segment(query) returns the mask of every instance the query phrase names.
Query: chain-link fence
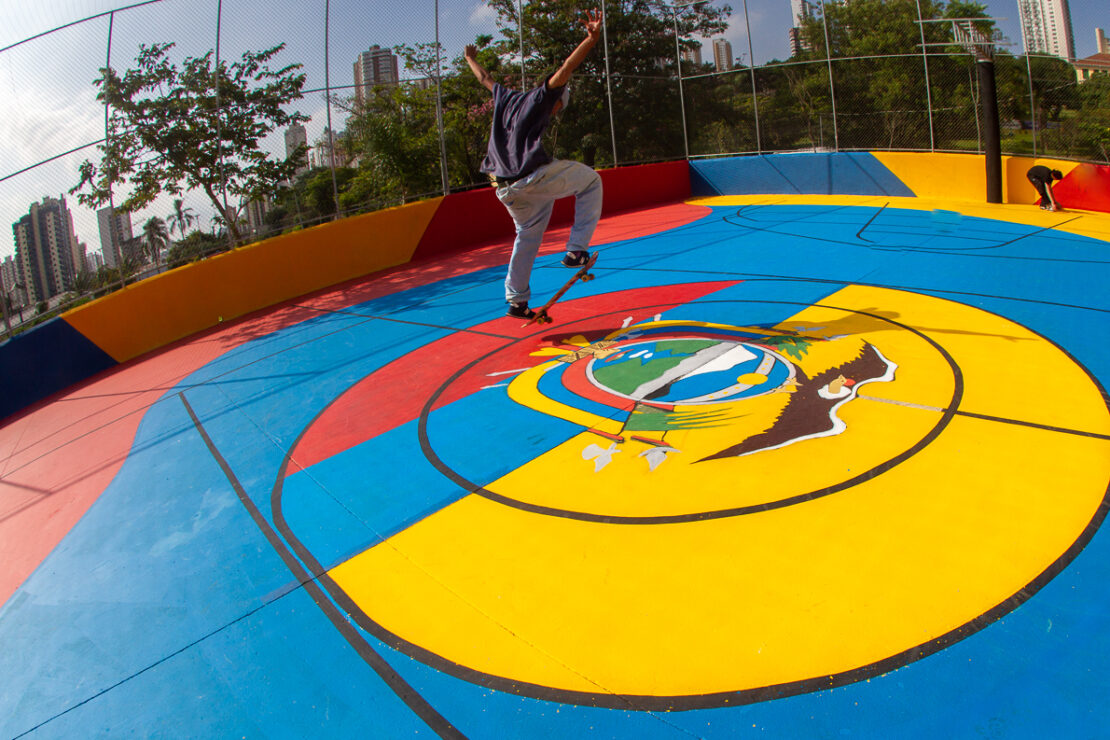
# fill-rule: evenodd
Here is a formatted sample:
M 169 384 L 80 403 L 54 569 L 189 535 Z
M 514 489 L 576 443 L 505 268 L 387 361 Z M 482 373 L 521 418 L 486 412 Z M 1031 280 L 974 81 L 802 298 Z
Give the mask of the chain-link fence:
M 5 329 L 9 334 L 80 302 L 172 267 L 256 240 L 364 212 L 486 184 L 480 169 L 489 128 L 490 96 L 475 80 L 462 57 L 464 45 L 476 44 L 481 63 L 508 86 L 536 85 L 583 37 L 577 10 L 569 0 L 450 0 L 396 4 L 325 0 L 297 3 L 252 0 L 151 0 L 92 14 L 0 47 L 0 93 L 7 113 L 0 157 L 0 215 L 12 224 L 12 241 L 0 243 Z M 921 11 L 860 23 L 842 2 L 805 21 L 790 59 L 751 66 L 753 40 L 745 12 L 734 16 L 721 4 L 606 3 L 604 39 L 574 76 L 571 106 L 549 129 L 551 152 L 599 167 L 725 155 L 804 150 L 983 151 L 976 60 L 951 42 L 943 24 L 922 24 Z M 998 54 L 995 59 L 1003 153 L 1107 161 L 1110 144 L 1110 84 L 1077 83 L 1073 67 L 1059 58 Z M 701 62 L 696 51 L 730 26 L 741 26 L 748 51 L 716 63 Z M 115 72 L 113 88 L 103 70 Z

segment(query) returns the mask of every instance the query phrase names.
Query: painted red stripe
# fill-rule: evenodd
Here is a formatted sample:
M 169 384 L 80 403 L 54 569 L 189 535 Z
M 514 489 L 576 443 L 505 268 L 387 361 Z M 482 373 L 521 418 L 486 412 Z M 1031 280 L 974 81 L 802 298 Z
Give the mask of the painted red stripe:
M 531 367 L 550 360 L 552 355 L 535 356 L 531 354 L 545 347 L 563 347 L 571 336 L 580 334 L 593 342 L 618 329 L 627 315 L 637 321 L 736 284 L 738 281 L 717 281 L 642 288 L 560 302 L 555 316 L 559 323 L 550 325 L 523 341 L 510 343 L 511 339 L 464 332 L 444 337 L 391 362 L 356 383 L 327 408 L 302 437 L 293 452 L 293 460 L 303 469 L 418 418 L 428 398 L 459 368 L 488 353 L 493 353 L 458 378 L 437 400 L 435 409 L 474 393 L 486 386 L 509 382 L 514 374 L 499 374 Z M 521 333 L 520 320 L 504 317 L 472 327 L 474 331 L 494 333 L 506 336 Z M 492 352 L 501 345 L 507 345 L 501 352 Z

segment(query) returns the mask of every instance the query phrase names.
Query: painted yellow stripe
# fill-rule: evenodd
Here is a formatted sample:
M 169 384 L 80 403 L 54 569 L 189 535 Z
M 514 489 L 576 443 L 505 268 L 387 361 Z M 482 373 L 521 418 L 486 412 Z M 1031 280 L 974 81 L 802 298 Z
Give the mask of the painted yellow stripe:
M 1101 505 L 1110 473 L 1110 440 L 1110 415 L 1098 389 L 1058 348 L 1012 323 L 951 300 L 853 286 L 824 299 L 824 304 L 875 312 L 876 305 L 945 346 L 961 370 L 965 389 L 963 412 L 999 415 L 998 421 L 957 414 L 937 437 L 896 466 L 841 492 L 771 511 L 697 522 L 643 525 L 589 522 L 523 511 L 471 495 L 332 570 L 332 575 L 363 610 L 384 628 L 450 661 L 503 679 L 586 693 L 670 696 L 735 691 L 836 675 L 928 643 L 1002 603 L 1047 570 L 1078 538 Z M 869 431 L 871 435 L 898 435 L 900 429 L 929 427 L 941 411 L 930 407 L 951 390 L 952 374 L 919 341 L 893 342 L 872 331 L 878 347 L 889 346 L 901 373 L 893 382 L 865 385 L 843 438 L 802 442 L 775 467 L 722 466 L 692 486 L 670 485 L 672 496 L 720 494 L 797 478 L 801 491 L 808 470 L 832 471 L 849 463 L 843 445 L 875 409 L 888 409 L 889 428 Z M 637 498 L 649 479 L 614 476 L 598 487 L 592 464 L 572 456 L 586 439 L 580 436 L 555 452 L 559 464 L 549 466 L 546 455 L 487 487 L 500 492 L 531 471 L 534 484 L 552 476 L 571 498 L 584 488 Z M 1062 420 L 1063 408 L 1079 433 L 1039 428 Z
M 120 363 L 184 337 L 247 313 L 409 260 L 442 198 L 438 198 L 358 216 L 270 239 L 150 278 L 66 313 L 63 319 Z
M 985 158 L 975 154 L 890 152 L 871 152 L 874 156 L 919 197 L 925 197 L 952 200 L 984 201 L 986 192 Z M 1061 160 L 1005 156 L 1002 160 L 1003 201 L 1007 203 L 1033 204 L 1040 197 L 1024 175 L 1035 164 L 1042 164 L 1061 171 L 1066 176 L 1078 163 Z
M 612 434 L 618 434 L 622 426 L 621 422 L 566 405 L 542 396 L 537 387 L 538 379 L 545 373 L 562 363 L 558 361 L 552 361 L 532 368 L 522 373 L 510 384 L 508 392 L 511 399 L 526 407 L 535 408 L 539 405 L 554 407 L 559 417 L 587 428 L 592 428 Z
M 1062 212 L 1048 212 L 1029 205 L 1013 204 L 992 204 L 939 198 L 876 196 L 793 194 L 719 196 L 690 199 L 688 204 L 704 206 L 782 206 L 801 205 L 881 207 L 922 211 L 951 211 L 974 217 L 1004 221 L 1080 235 L 1110 242 L 1110 214 L 1089 211 L 1069 210 Z

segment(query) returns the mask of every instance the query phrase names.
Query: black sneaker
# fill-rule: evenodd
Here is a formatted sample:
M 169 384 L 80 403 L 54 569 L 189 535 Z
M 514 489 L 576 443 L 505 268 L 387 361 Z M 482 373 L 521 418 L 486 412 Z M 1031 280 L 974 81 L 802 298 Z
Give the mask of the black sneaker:
M 506 315 L 511 317 L 531 319 L 535 316 L 535 311 L 529 308 L 527 302 L 522 303 L 510 303 L 509 308 Z
M 566 253 L 562 260 L 562 265 L 568 267 L 581 267 L 586 265 L 590 257 L 590 252 L 582 250 L 577 250 Z

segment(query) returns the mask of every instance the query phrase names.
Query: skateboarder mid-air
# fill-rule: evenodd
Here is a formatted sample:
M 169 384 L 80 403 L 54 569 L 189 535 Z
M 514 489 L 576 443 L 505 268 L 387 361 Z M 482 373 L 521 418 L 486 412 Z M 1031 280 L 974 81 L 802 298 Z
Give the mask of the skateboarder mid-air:
M 589 259 L 588 247 L 602 210 L 602 184 L 599 175 L 587 165 L 573 161 L 552 159 L 544 149 L 541 139 L 553 116 L 569 104 L 569 79 L 600 39 L 601 15 L 594 9 L 581 20 L 587 35 L 559 67 L 536 88 L 523 92 L 509 89 L 498 83 L 478 62 L 476 49 L 472 44 L 465 48 L 464 57 L 479 82 L 493 93 L 493 118 L 486 157 L 479 169 L 489 175 L 496 189 L 496 195 L 509 212 L 515 224 L 516 234 L 505 282 L 505 291 L 509 316 L 531 319 L 536 314 L 528 307 L 530 275 L 556 199 L 575 195 L 575 216 L 562 265 L 581 269 Z
M 1040 196 L 1040 208 L 1044 210 L 1055 211 L 1059 209 L 1059 205 L 1055 198 L 1052 188 L 1053 180 L 1062 180 L 1062 173 L 1058 170 L 1051 169 L 1042 165 L 1037 165 L 1027 170 L 1027 178 L 1035 188 Z

